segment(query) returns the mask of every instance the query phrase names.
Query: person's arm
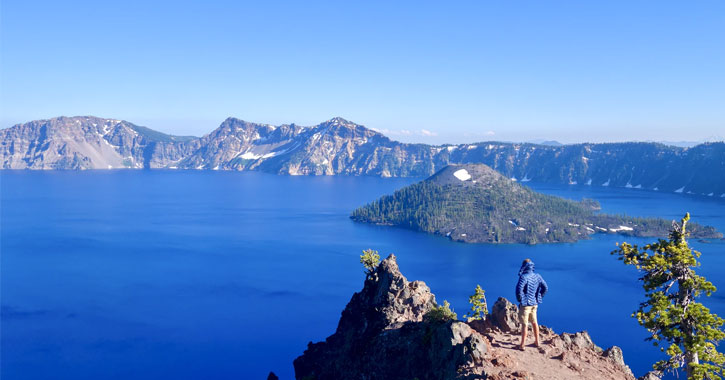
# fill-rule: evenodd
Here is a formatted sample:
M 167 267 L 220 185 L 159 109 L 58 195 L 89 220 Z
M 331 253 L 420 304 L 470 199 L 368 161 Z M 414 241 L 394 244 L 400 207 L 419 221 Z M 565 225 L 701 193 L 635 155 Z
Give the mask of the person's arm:
M 542 297 L 546 294 L 548 290 L 548 286 L 547 284 L 541 275 L 539 275 L 540 283 L 541 295 Z
M 522 300 L 524 296 L 524 290 L 525 280 L 523 276 L 519 276 L 519 278 L 518 282 L 516 286 L 516 297 L 519 304 L 521 304 Z

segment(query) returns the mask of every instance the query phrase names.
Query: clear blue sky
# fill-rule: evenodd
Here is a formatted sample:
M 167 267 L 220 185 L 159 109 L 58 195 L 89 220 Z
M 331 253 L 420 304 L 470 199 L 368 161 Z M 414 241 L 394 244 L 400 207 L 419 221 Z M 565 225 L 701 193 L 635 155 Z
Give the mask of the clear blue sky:
M 123 119 L 169 133 L 203 135 L 229 116 L 256 122 L 314 124 L 338 116 L 387 132 L 393 139 L 436 143 L 465 141 L 555 139 L 561 141 L 696 140 L 725 135 L 725 1 L 568 1 L 380 2 L 367 2 L 183 1 L 57 1 L 3 0 L 1 6 L 1 128 L 29 120 L 65 115 L 91 115 Z

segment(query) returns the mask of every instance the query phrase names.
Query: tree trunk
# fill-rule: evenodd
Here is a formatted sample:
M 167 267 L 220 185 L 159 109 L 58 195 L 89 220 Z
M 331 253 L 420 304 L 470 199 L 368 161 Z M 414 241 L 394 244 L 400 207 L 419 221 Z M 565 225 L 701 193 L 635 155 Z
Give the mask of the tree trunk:
M 684 343 L 685 353 L 685 366 L 688 380 L 692 379 L 692 369 L 691 364 L 699 364 L 699 360 L 697 352 L 688 351 L 686 341 L 693 339 L 696 333 L 694 328 L 692 325 L 693 322 L 686 317 L 687 313 L 687 309 L 692 299 L 694 298 L 691 290 L 685 288 L 683 284 L 684 280 L 678 281 L 679 305 L 683 307 L 683 310 L 685 319 L 682 325 L 682 332 L 685 333 Z M 686 274 L 685 279 L 690 278 Z
M 699 360 L 697 352 L 692 353 L 688 352 L 687 352 L 685 356 L 685 363 L 687 374 L 687 378 L 688 380 L 692 378 L 692 369 L 690 365 L 691 364 L 699 364 Z

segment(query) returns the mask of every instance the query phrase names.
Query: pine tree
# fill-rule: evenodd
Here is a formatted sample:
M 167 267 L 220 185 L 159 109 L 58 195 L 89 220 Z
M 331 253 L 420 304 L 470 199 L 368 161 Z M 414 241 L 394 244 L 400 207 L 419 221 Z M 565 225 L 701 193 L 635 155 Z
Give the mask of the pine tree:
M 469 321 L 476 320 L 480 320 L 484 318 L 484 316 L 488 314 L 488 310 L 487 303 L 485 296 L 485 292 L 480 285 L 476 285 L 475 291 L 473 295 L 469 296 L 469 302 L 472 306 L 471 307 L 470 314 L 464 315 L 464 319 Z
M 685 367 L 688 380 L 721 380 L 725 372 L 725 355 L 717 351 L 716 344 L 725 338 L 722 328 L 725 321 L 695 300 L 702 295 L 710 296 L 717 288 L 702 276 L 696 274 L 695 269 L 701 265 L 697 260 L 701 253 L 690 248 L 686 240 L 687 234 L 687 223 L 691 217 L 688 212 L 679 224 L 674 222 L 668 240 L 661 239 L 640 249 L 637 245 L 623 244 L 616 250 L 612 252 L 628 265 L 634 265 L 642 274 L 643 287 L 647 298 L 633 315 L 651 334 L 647 339 L 667 353 L 668 359 L 654 363 L 654 369 L 661 373 L 668 370 L 676 372 L 678 368 Z

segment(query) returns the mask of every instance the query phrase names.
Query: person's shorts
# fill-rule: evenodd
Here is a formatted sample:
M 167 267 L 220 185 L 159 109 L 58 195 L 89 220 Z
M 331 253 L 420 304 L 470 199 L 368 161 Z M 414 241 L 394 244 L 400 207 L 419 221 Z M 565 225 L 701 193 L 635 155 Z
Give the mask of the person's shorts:
M 525 325 L 529 322 L 536 324 L 538 324 L 537 319 L 537 305 L 532 306 L 525 306 L 521 308 L 519 313 L 520 315 L 520 320 L 522 325 Z

